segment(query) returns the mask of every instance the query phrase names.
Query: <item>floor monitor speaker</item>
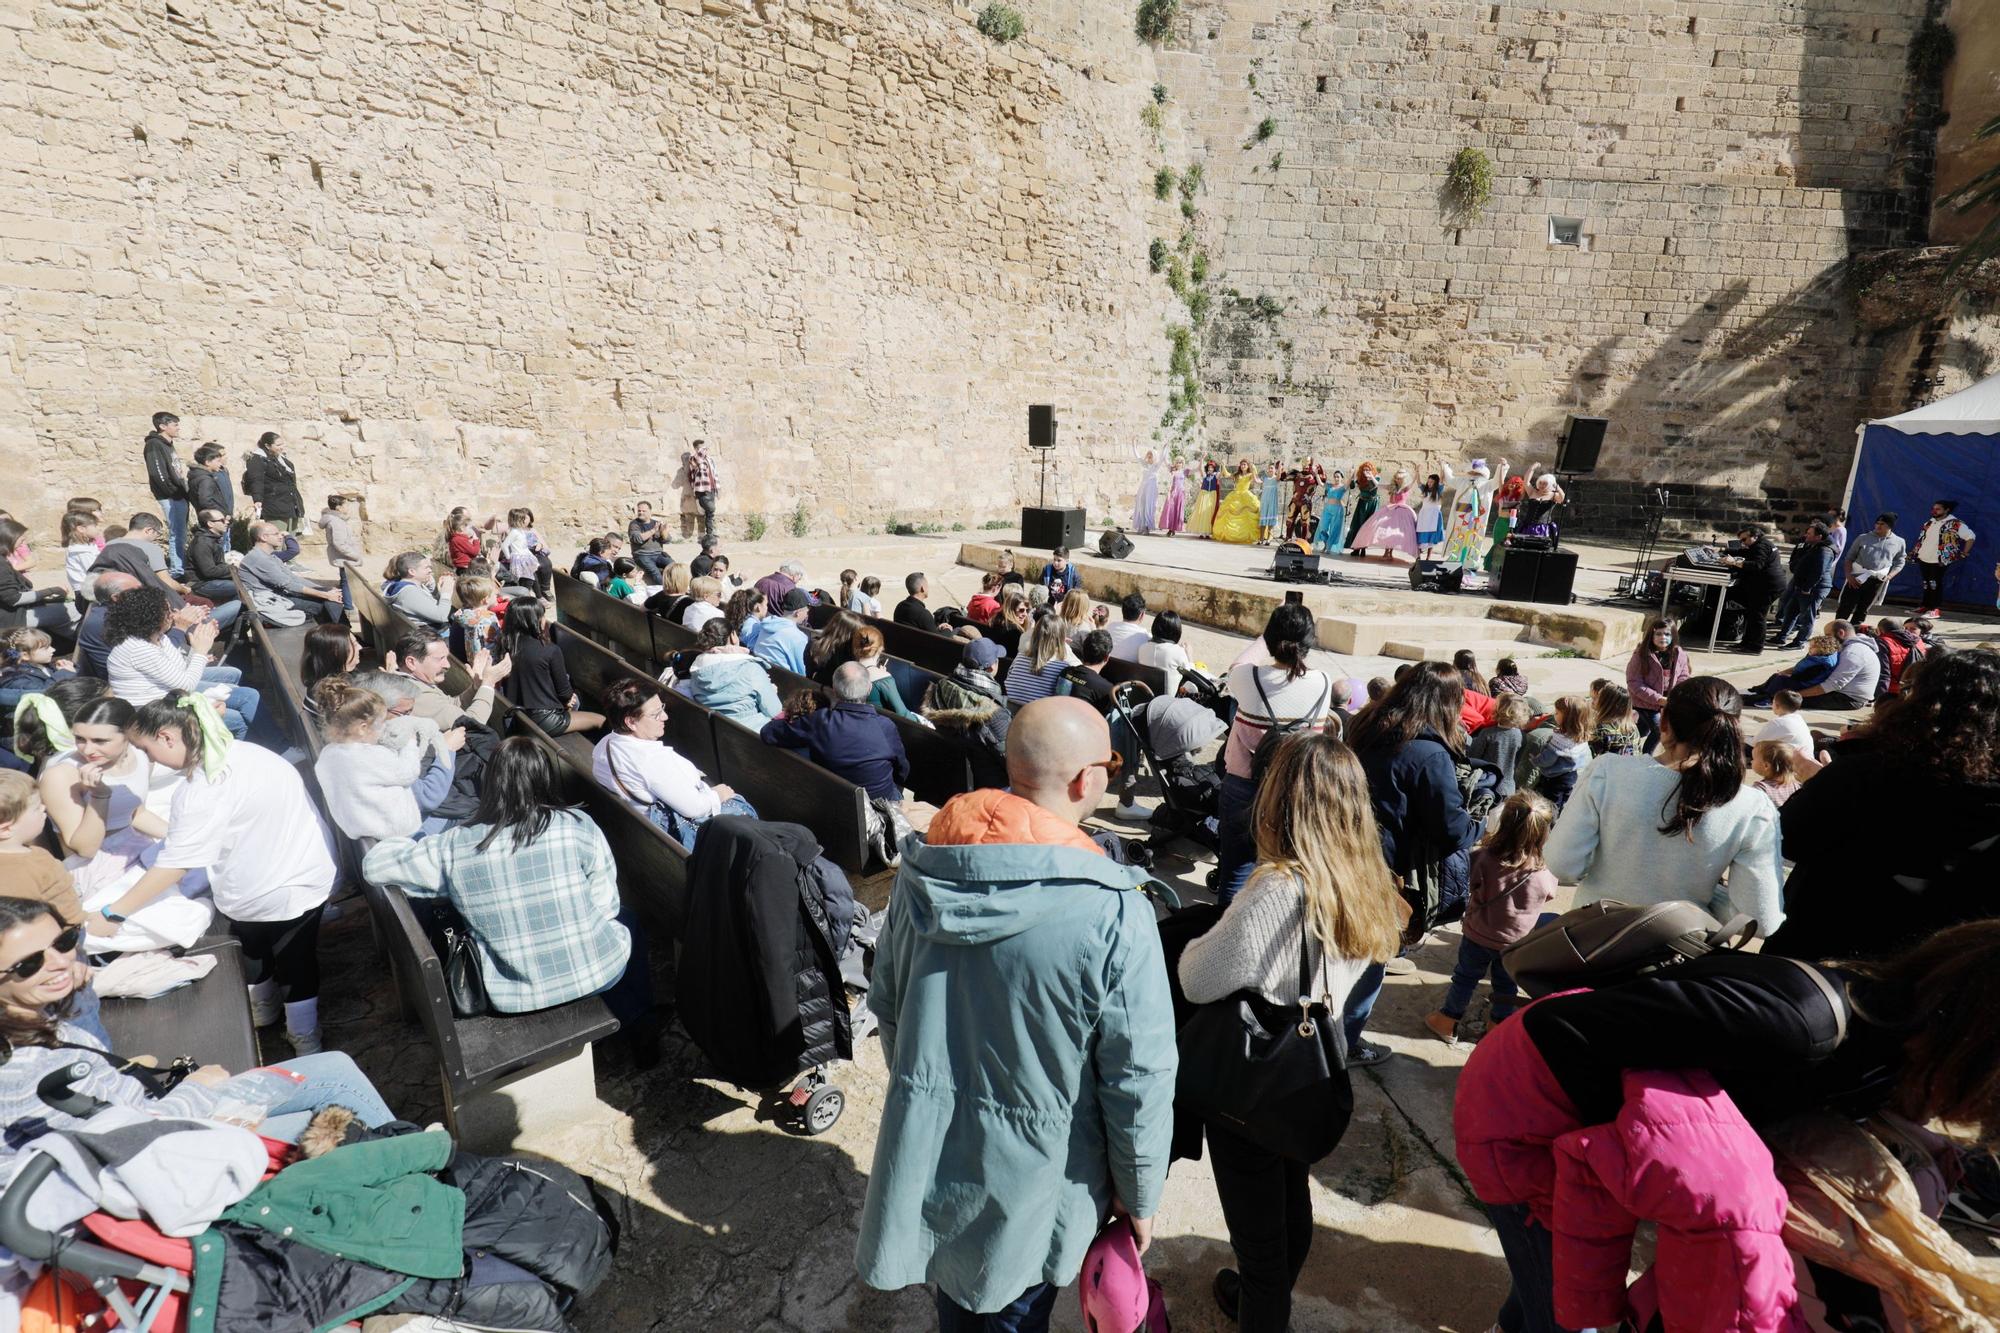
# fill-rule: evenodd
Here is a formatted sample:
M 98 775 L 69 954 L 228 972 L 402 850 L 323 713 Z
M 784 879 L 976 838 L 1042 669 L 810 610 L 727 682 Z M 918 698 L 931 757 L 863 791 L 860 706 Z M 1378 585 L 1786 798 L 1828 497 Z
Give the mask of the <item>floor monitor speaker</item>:
M 1566 605 L 1571 601 L 1578 558 L 1575 552 L 1562 550 L 1536 551 L 1508 548 L 1494 595 L 1501 600 L 1558 605 Z

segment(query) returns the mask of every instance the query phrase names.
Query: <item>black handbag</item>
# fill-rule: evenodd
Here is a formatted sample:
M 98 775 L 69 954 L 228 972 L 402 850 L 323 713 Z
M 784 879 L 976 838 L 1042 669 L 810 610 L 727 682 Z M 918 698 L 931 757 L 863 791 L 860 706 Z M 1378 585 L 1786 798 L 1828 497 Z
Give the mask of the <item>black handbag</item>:
M 1343 1135 L 1354 1108 L 1340 1011 L 1346 997 L 1309 995 L 1308 939 L 1302 910 L 1298 1005 L 1274 1005 L 1253 990 L 1244 990 L 1219 1001 L 1198 1006 L 1178 1031 L 1180 1060 L 1175 1099 L 1208 1122 L 1280 1156 L 1309 1164 L 1329 1155 Z
M 443 959 L 446 987 L 455 1015 L 459 1017 L 477 1017 L 489 1013 L 489 1003 L 478 954 L 468 927 L 462 921 L 444 926 L 443 937 L 445 947 Z

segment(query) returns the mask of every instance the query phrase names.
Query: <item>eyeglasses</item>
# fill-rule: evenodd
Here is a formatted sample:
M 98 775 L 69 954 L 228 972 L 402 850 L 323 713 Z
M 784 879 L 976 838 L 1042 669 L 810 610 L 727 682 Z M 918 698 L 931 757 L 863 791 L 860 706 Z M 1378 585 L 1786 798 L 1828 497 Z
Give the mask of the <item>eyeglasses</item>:
M 1087 765 L 1086 769 L 1092 767 L 1101 767 L 1106 770 L 1108 780 L 1115 780 L 1121 775 L 1125 762 L 1121 754 L 1114 752 L 1106 759 Z
M 73 954 L 83 933 L 81 926 L 70 926 L 57 935 L 48 949 L 39 950 L 25 956 L 7 968 L 4 975 L 23 981 L 31 980 L 44 972 L 48 953 Z

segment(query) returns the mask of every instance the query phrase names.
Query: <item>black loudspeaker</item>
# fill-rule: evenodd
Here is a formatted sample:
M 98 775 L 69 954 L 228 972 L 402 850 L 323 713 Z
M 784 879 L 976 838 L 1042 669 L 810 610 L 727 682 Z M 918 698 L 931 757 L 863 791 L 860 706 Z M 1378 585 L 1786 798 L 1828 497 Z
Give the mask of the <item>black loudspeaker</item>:
M 1572 551 L 1532 551 L 1511 548 L 1506 551 L 1495 596 L 1503 600 L 1559 605 L 1566 605 L 1571 601 L 1578 556 Z
M 1134 548 L 1132 541 L 1122 530 L 1115 529 L 1102 534 L 1097 547 L 1099 555 L 1109 559 L 1120 560 L 1129 557 Z
M 1031 448 L 1046 450 L 1055 448 L 1056 443 L 1055 408 L 1051 405 L 1030 405 L 1029 410 L 1029 444 Z
M 1058 545 L 1074 550 L 1085 543 L 1085 512 L 1082 508 L 1024 507 L 1021 514 L 1022 544 L 1024 548 L 1051 550 Z
M 1555 468 L 1558 473 L 1571 474 L 1585 474 L 1595 471 L 1608 427 L 1608 419 L 1600 417 L 1570 416 L 1566 425 Z
M 1303 581 L 1317 578 L 1320 571 L 1320 558 L 1318 554 L 1312 553 L 1301 543 L 1290 541 L 1280 545 L 1275 549 L 1271 577 L 1280 581 Z
M 1409 578 L 1412 590 L 1440 593 L 1459 593 L 1462 589 L 1464 571 L 1462 567 L 1429 560 L 1420 560 L 1410 569 Z

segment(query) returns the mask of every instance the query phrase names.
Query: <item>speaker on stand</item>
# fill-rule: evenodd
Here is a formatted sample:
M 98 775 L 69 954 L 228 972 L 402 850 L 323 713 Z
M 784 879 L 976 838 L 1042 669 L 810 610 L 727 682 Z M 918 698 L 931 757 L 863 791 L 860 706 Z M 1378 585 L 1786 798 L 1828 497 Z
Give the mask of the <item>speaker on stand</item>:
M 1575 479 L 1595 472 L 1608 429 L 1608 418 L 1572 415 L 1566 421 L 1560 441 L 1554 470 L 1565 493 L 1565 516 L 1572 520 L 1583 511 L 1578 506 Z
M 1028 425 L 1028 445 L 1037 452 L 1041 466 L 1040 505 L 1023 508 L 1021 514 L 1022 546 L 1031 549 L 1052 549 L 1058 545 L 1077 549 L 1085 542 L 1085 514 L 1082 508 L 1050 507 L 1046 493 L 1049 458 L 1056 445 L 1057 424 L 1053 405 L 1042 404 L 1029 406 Z

